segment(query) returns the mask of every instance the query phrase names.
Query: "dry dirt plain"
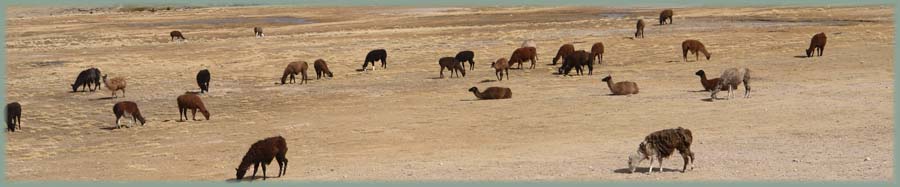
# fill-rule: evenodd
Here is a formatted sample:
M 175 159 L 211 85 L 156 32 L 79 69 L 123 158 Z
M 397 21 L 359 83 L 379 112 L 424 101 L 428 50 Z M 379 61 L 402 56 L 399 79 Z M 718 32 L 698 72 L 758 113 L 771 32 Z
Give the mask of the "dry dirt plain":
M 893 180 L 893 115 L 894 6 L 834 7 L 778 7 L 676 8 L 674 25 L 657 26 L 658 8 L 548 7 L 479 7 L 451 8 L 377 7 L 298 7 L 254 6 L 197 8 L 176 11 L 134 12 L 59 13 L 60 8 L 16 7 L 7 8 L 7 101 L 19 101 L 24 107 L 23 131 L 6 134 L 7 180 L 202 180 L 221 181 L 234 178 L 234 169 L 252 142 L 279 134 L 287 139 L 290 164 L 287 175 L 277 180 L 413 180 L 594 181 L 681 180 L 694 181 Z M 623 173 L 627 156 L 649 132 L 681 126 L 693 130 L 697 168 L 686 173 L 675 172 L 682 166 L 678 154 L 665 161 L 666 172 L 651 175 Z M 694 72 L 702 68 L 714 76 L 728 67 L 749 67 L 752 71 L 753 97 L 709 102 Z M 559 46 L 568 42 L 588 51 L 593 42 L 604 42 L 607 56 L 592 76 L 559 76 L 549 63 Z M 201 96 L 212 114 L 210 121 L 177 122 L 176 96 L 198 90 L 194 77 L 202 67 L 212 71 L 211 92 Z M 125 76 L 128 81 L 126 97 L 109 99 L 110 91 L 70 93 L 70 86 L 79 71 L 92 66 L 111 76 Z M 511 80 L 496 82 L 489 62 L 508 55 L 527 38 L 537 41 L 539 58 L 536 69 L 511 70 Z M 297 59 L 312 63 L 318 57 L 328 61 L 336 77 L 328 80 L 310 80 L 308 85 L 276 85 L 286 64 Z M 465 77 L 438 79 L 438 59 L 463 50 L 475 50 L 476 69 Z M 137 102 L 149 122 L 145 125 L 113 130 L 112 104 L 125 100 Z M 682 62 L 680 44 L 684 39 L 700 39 L 712 53 L 712 60 Z M 473 87 L 504 86 L 515 92 L 510 100 L 477 101 L 467 89 Z M 380 47 L 388 50 L 388 70 L 358 72 L 366 52 Z M 611 74 L 616 81 L 636 81 L 642 92 L 632 97 L 612 96 L 601 78 Z M 802 58 L 812 35 L 823 31 L 829 36 L 824 57 Z M 646 39 L 631 39 L 637 18 L 647 20 Z M 182 30 L 189 42 L 169 42 L 168 32 Z M 265 27 L 266 38 L 253 38 L 252 26 Z

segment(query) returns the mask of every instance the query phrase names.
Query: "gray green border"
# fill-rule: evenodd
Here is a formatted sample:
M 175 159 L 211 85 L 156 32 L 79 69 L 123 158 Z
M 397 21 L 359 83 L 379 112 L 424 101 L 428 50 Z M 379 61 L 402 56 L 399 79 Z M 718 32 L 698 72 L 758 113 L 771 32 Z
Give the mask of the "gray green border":
M 4 45 L 0 45 L 0 57 L 3 61 L 3 66 L 0 66 L 0 94 L 0 103 L 5 104 L 6 82 L 6 8 L 11 5 L 16 6 L 96 6 L 119 5 L 181 5 L 204 6 L 261 5 L 339 6 L 505 6 L 527 5 L 536 6 L 588 5 L 593 6 L 625 7 L 642 6 L 667 6 L 678 7 L 701 6 L 778 6 L 823 5 L 838 6 L 847 5 L 869 5 L 878 4 L 894 6 L 895 34 L 894 60 L 900 50 L 896 46 L 899 33 L 895 23 L 900 17 L 896 12 L 896 2 L 888 0 L 796 0 L 787 2 L 776 0 L 696 0 L 692 1 L 634 0 L 572 0 L 560 2 L 551 0 L 379 0 L 272 0 L 268 1 L 258 0 L 193 0 L 188 3 L 182 0 L 81 0 L 61 2 L 57 0 L 0 0 L 0 35 L 5 36 L 0 39 Z M 0 160 L 5 161 L 0 167 L 3 176 L 0 180 L 0 186 L 18 187 L 45 186 L 97 187 L 116 186 L 142 187 L 147 186 L 218 186 L 257 185 L 264 184 L 268 186 L 392 186 L 400 187 L 411 186 L 433 186 L 437 187 L 474 186 L 509 187 L 554 186 L 571 186 L 575 187 L 600 186 L 628 187 L 639 186 L 729 186 L 735 187 L 754 186 L 814 186 L 818 187 L 869 186 L 897 186 L 898 171 L 896 167 L 897 155 L 894 151 L 893 181 L 873 181 L 837 182 L 822 181 L 800 182 L 787 181 L 781 182 L 748 182 L 732 181 L 698 182 L 571 182 L 564 181 L 552 182 L 536 182 L 484 181 L 473 182 L 451 181 L 436 181 L 422 182 L 400 181 L 395 182 L 373 181 L 324 182 L 316 181 L 286 181 L 229 183 L 224 181 L 212 182 L 172 181 L 167 182 L 149 181 L 104 181 L 98 182 L 76 181 L 34 181 L 10 182 L 6 180 L 6 133 L 0 133 L 0 143 L 3 147 L 0 151 Z M 896 120 L 898 104 L 894 99 L 894 129 L 898 128 Z M 894 132 L 894 150 L 900 147 L 897 143 L 898 135 Z M 898 86 L 896 81 L 900 76 L 894 72 L 894 89 Z M 900 69 L 900 64 L 894 62 L 894 70 Z M 5 119 L 5 113 L 0 113 L 0 119 Z M 895 99 L 899 94 L 893 90 Z

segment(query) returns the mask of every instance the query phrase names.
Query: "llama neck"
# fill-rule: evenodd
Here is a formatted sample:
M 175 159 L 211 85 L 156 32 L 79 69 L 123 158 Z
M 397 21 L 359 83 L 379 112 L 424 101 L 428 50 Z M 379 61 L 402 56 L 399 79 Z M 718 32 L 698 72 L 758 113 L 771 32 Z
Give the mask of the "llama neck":
M 242 161 L 238 167 L 238 169 L 242 170 L 246 170 L 249 169 L 250 165 L 253 164 L 251 156 L 252 153 L 249 150 L 248 153 L 243 157 Z
M 482 98 L 482 92 L 481 94 L 477 88 L 476 89 L 472 91 L 474 95 L 478 98 Z
M 706 47 L 702 47 L 698 50 L 701 52 L 708 58 L 710 56 L 709 52 L 704 48 Z
M 614 81 L 611 79 L 610 78 L 607 82 L 607 84 L 609 88 L 612 92 L 616 92 L 615 88 L 614 87 L 612 82 Z
M 708 80 L 705 74 L 706 73 L 702 74 L 699 75 L 701 79 L 701 82 L 707 82 Z

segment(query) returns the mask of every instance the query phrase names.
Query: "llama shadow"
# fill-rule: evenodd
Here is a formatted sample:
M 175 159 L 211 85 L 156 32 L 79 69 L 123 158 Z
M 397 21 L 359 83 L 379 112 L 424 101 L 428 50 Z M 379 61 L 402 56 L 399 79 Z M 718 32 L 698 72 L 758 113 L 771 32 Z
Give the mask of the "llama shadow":
M 201 94 L 201 92 L 197 91 L 187 91 L 183 94 Z
M 98 129 L 112 131 L 118 129 L 117 127 L 102 127 Z
M 809 57 L 802 55 L 796 55 L 798 56 L 794 56 L 794 58 L 809 58 Z
M 623 168 L 615 170 L 613 171 L 616 173 L 629 174 L 634 174 L 638 173 L 645 174 L 649 171 L 649 168 L 647 167 L 637 167 L 635 171 L 633 173 L 627 168 Z M 663 172 L 681 172 L 681 170 L 671 169 L 667 168 L 663 168 L 662 171 Z M 659 170 L 656 170 L 659 168 L 654 168 L 658 173 Z
M 714 99 L 712 98 L 704 98 L 706 99 L 701 99 L 701 101 L 712 102 L 714 102 Z M 719 100 L 723 100 L 721 99 L 716 99 Z
M 689 90 L 686 92 L 692 92 L 696 93 L 701 92 L 707 92 L 709 91 L 703 90 L 695 90 L 691 91 L 693 90 Z
M 254 181 L 259 180 L 263 178 L 262 176 L 257 176 L 255 177 L 252 176 L 248 177 L 244 177 L 243 179 L 231 178 L 225 180 L 225 182 L 234 183 L 246 181 Z M 281 178 L 279 177 L 265 177 L 268 178 Z
M 681 61 L 677 61 L 669 60 L 664 63 L 674 63 L 683 62 Z M 688 62 L 690 62 L 689 60 Z
M 92 99 L 93 101 L 104 100 L 111 100 L 116 98 L 118 97 L 113 97 L 109 96 L 111 97 L 104 97 L 93 99 Z
M 429 78 L 425 78 L 428 79 L 434 80 L 445 79 L 443 77 L 433 77 Z
M 479 82 L 480 83 L 484 83 L 493 82 L 497 82 L 497 80 L 486 79 Z
M 480 99 L 462 99 L 459 101 L 470 101 L 468 102 L 480 101 Z
M 635 37 L 623 37 L 623 39 L 628 39 L 635 40 Z

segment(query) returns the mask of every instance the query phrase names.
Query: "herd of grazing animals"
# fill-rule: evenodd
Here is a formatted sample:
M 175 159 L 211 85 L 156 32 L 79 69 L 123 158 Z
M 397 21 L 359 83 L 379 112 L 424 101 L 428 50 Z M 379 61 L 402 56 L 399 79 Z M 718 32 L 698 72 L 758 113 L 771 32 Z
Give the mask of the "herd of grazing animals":
M 639 144 L 637 152 L 629 157 L 628 163 L 629 169 L 633 172 L 642 160 L 650 160 L 650 174 L 654 160 L 658 161 L 662 172 L 662 159 L 668 157 L 677 149 L 684 159 L 683 173 L 690 163 L 692 169 L 694 154 L 689 150 L 693 138 L 690 130 L 679 127 L 674 129 L 667 129 L 651 133 Z M 286 154 L 287 148 L 284 137 L 278 136 L 264 139 L 252 144 L 236 170 L 236 179 L 242 179 L 250 165 L 254 165 L 254 178 L 258 167 L 262 164 L 264 180 L 266 177 L 266 167 L 274 158 L 279 163 L 279 176 L 286 174 L 287 163 Z M 602 64 L 604 47 L 602 42 L 597 42 L 591 48 L 591 52 L 581 50 L 575 51 L 573 44 L 565 44 L 560 47 L 551 65 L 556 65 L 558 60 L 563 59 L 562 65 L 558 70 L 560 75 L 567 75 L 573 67 L 580 76 L 584 66 L 588 66 L 588 75 L 592 75 L 594 58 L 598 59 L 598 65 Z M 746 68 L 731 68 L 724 71 L 719 78 L 707 79 L 706 73 L 701 69 L 694 74 L 700 77 L 704 90 L 709 91 L 713 100 L 717 99 L 716 94 L 720 91 L 728 91 L 731 99 L 732 92 L 742 83 L 745 87 L 745 97 L 750 98 L 750 70 Z M 125 97 L 126 82 L 124 77 L 117 77 L 109 79 L 96 68 L 89 68 L 79 73 L 74 84 L 70 85 L 75 93 L 79 87 L 93 91 L 100 88 L 100 78 L 115 98 L 119 89 Z M 500 58 L 491 64 L 498 80 L 502 81 L 504 73 L 509 80 L 509 68 L 518 63 L 518 69 L 522 69 L 522 62 L 531 61 L 531 69 L 535 68 L 537 58 L 536 43 L 532 40 L 525 40 L 519 48 L 515 49 L 509 59 Z M 196 112 L 199 110 L 206 120 L 210 120 L 210 114 L 197 93 L 187 93 L 177 97 L 180 121 L 188 121 L 187 110 L 191 110 L 192 120 L 196 120 Z M 440 57 L 441 75 L 443 79 L 443 69 L 448 68 L 454 76 L 458 71 L 465 78 L 465 62 L 470 63 L 470 70 L 474 70 L 474 51 L 461 51 L 454 57 Z M 133 122 L 143 125 L 146 121 L 134 101 L 121 101 L 112 106 L 116 121 L 116 128 L 119 128 L 119 119 L 124 116 L 131 116 Z M 295 83 L 295 75 L 302 74 L 300 84 L 306 83 L 308 64 L 304 61 L 296 61 L 288 64 L 281 78 L 281 84 Z M 613 82 L 611 76 L 607 76 L 601 80 L 606 83 L 612 95 L 632 95 L 640 93 L 637 84 L 629 81 Z M 482 92 L 476 87 L 471 87 L 468 91 L 473 93 L 478 99 L 509 99 L 512 95 L 511 89 L 504 87 L 489 87 Z M 21 129 L 22 106 L 17 102 L 7 103 L 6 112 L 7 131 L 13 132 L 17 129 Z M 687 53 L 692 52 L 698 60 L 700 52 L 709 60 L 710 54 L 699 40 L 685 40 L 682 44 L 682 57 L 687 62 Z M 362 71 L 366 71 L 369 62 L 375 71 L 375 61 L 380 61 L 382 68 L 387 69 L 387 52 L 383 49 L 376 49 L 369 52 L 365 57 Z M 806 52 L 807 57 L 813 57 L 816 51 L 821 57 L 826 43 L 826 37 L 823 32 L 814 35 Z M 206 68 L 198 72 L 196 79 L 201 93 L 209 92 L 210 73 Z M 334 77 L 325 60 L 319 59 L 313 63 L 318 79 L 324 76 Z M 672 24 L 673 12 L 670 8 L 660 12 L 659 21 L 660 25 Z M 645 23 L 642 19 L 638 20 L 634 38 L 644 38 Z M 172 41 L 186 41 L 181 31 L 171 31 L 170 36 Z M 255 37 L 265 37 L 261 27 L 253 27 Z

